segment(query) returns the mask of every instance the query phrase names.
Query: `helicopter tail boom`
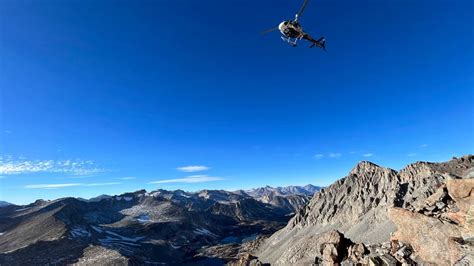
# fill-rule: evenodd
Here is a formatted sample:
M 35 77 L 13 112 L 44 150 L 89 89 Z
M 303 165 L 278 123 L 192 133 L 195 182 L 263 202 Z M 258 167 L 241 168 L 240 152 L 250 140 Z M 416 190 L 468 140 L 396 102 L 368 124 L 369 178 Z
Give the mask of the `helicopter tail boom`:
M 309 47 L 311 48 L 315 46 L 316 45 L 324 50 L 326 50 L 325 45 L 326 41 L 324 37 L 321 37 L 321 38 L 315 41 L 313 41 L 313 44 Z
M 303 38 L 313 43 L 312 44 L 310 47 L 311 48 L 315 47 L 313 46 L 318 46 L 320 48 L 324 50 L 326 50 L 325 45 L 326 41 L 324 37 L 322 37 L 317 40 L 313 39 L 312 37 L 307 34 L 303 37 Z

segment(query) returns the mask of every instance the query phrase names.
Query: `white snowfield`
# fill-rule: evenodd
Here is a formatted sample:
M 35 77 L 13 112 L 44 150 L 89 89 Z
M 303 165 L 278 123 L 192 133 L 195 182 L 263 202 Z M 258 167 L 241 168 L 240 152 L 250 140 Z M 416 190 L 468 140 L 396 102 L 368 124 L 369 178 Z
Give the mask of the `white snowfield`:
M 105 231 L 105 233 L 109 234 L 106 238 L 100 239 L 99 238 L 99 242 L 105 246 L 117 246 L 122 247 L 127 249 L 127 247 L 138 247 L 141 245 L 137 242 L 145 238 L 146 237 L 136 237 L 130 238 L 132 237 L 126 237 L 114 232 L 109 231 Z

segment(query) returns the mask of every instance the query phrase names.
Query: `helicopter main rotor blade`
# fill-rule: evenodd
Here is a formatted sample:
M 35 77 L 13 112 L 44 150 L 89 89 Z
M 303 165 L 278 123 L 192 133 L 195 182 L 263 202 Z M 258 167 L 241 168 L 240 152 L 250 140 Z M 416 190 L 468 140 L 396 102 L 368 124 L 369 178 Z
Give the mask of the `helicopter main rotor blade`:
M 305 8 L 307 5 L 309 1 L 310 0 L 304 0 L 304 2 L 300 9 L 296 15 L 296 19 L 299 18 L 305 9 Z
M 271 28 L 261 32 L 262 36 L 264 34 L 266 34 L 273 31 L 278 30 L 278 26 Z

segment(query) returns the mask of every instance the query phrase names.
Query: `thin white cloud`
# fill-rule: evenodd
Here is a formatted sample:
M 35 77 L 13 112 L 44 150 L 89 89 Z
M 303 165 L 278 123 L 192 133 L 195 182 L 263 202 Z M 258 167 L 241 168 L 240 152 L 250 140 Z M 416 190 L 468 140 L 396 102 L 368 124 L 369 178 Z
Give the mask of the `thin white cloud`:
M 123 184 L 120 182 L 109 182 L 107 183 L 93 183 L 83 184 L 83 186 L 89 186 L 87 187 L 94 186 L 103 186 L 116 185 Z
M 407 154 L 407 156 L 412 157 L 418 155 L 415 153 L 411 153 Z
M 428 144 L 424 144 L 420 145 L 421 148 L 425 148 L 429 146 Z
M 104 172 L 106 171 L 98 167 L 93 161 L 87 160 L 28 160 L 27 158 L 23 157 L 14 158 L 10 156 L 0 157 L 0 174 L 7 175 L 24 174 L 44 172 L 51 173 L 62 173 L 82 176 L 83 175 L 89 175 Z
M 324 156 L 324 154 L 316 154 L 315 156 L 314 154 L 314 158 L 317 160 L 322 159 Z
M 53 184 L 34 184 L 26 185 L 25 188 L 30 189 L 54 189 L 71 187 L 86 186 L 84 187 L 98 186 L 102 186 L 117 185 L 122 183 L 120 182 L 110 182 L 106 183 L 73 183 Z
M 223 178 L 204 175 L 193 175 L 183 178 L 173 179 L 157 180 L 159 181 L 148 182 L 151 184 L 155 184 L 174 183 L 196 183 L 207 182 L 224 180 Z
M 331 158 L 338 158 L 342 156 L 342 154 L 340 153 L 329 153 L 328 157 L 329 156 Z
M 9 134 L 11 134 L 13 132 L 9 130 L 4 130 L 4 133 Z
M 132 180 L 137 178 L 135 177 L 122 177 L 117 179 L 124 180 Z
M 371 153 L 367 153 L 362 155 L 365 157 L 371 157 L 374 155 Z
M 73 187 L 82 185 L 79 183 L 66 183 L 64 184 L 36 184 L 26 185 L 25 188 L 32 189 L 56 189 L 58 188 Z
M 185 172 L 194 172 L 205 171 L 210 169 L 210 167 L 199 165 L 192 165 L 188 166 L 178 167 L 176 168 L 178 171 Z

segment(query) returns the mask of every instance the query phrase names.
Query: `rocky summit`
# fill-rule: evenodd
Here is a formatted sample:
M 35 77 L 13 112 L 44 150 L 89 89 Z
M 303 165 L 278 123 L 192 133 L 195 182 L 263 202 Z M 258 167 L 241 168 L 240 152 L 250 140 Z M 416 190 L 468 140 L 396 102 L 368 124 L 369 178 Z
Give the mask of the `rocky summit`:
M 409 165 L 399 171 L 379 166 L 370 162 L 361 162 L 354 167 L 348 175 L 316 194 L 306 206 L 298 211 L 285 227 L 263 241 L 251 253 L 253 263 L 269 263 L 273 265 L 288 265 L 292 264 L 307 265 L 359 264 L 382 265 L 408 264 L 473 265 L 474 240 L 473 236 L 474 188 L 473 176 L 474 156 L 468 155 L 442 163 L 418 162 Z

